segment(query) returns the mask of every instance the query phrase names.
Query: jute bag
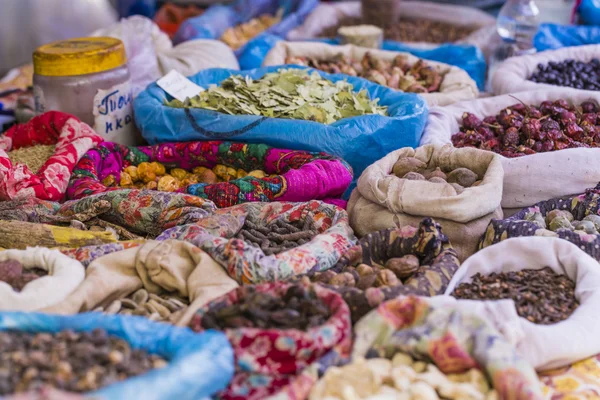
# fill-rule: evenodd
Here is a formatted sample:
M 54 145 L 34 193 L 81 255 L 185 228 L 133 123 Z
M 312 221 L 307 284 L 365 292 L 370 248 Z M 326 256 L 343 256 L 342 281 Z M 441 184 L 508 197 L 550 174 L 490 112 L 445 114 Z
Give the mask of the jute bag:
M 511 158 L 500 157 L 504 171 L 504 182 L 502 207 L 507 209 L 528 207 L 546 199 L 582 193 L 588 188 L 594 186 L 600 179 L 600 148 L 575 148 Z M 587 100 L 600 102 L 600 92 L 573 91 L 562 87 L 549 90 L 542 90 L 518 94 L 514 97 L 505 95 L 457 103 L 446 107 L 435 107 L 430 109 L 428 120 L 420 145 L 451 143 L 451 137 L 459 132 L 464 112 L 469 112 L 482 119 L 487 116 L 496 115 L 499 111 L 520 101 L 528 105 L 537 105 L 546 100 L 553 101 L 563 99 L 570 103 L 578 105 Z
M 288 57 L 307 57 L 319 60 L 330 60 L 339 55 L 343 55 L 357 61 L 361 61 L 365 54 L 369 53 L 379 59 L 386 61 L 391 61 L 400 54 L 406 57 L 408 64 L 413 65 L 420 59 L 408 53 L 372 49 L 350 45 L 341 46 L 315 42 L 289 42 L 281 41 L 274 46 L 264 59 L 262 66 L 284 65 Z M 457 67 L 442 63 L 427 60 L 425 61 L 444 76 L 438 93 L 426 93 L 420 94 L 430 106 L 438 105 L 442 106 L 465 100 L 476 99 L 479 93 L 475 81 L 471 79 L 467 72 Z
M 428 145 L 416 149 L 406 148 L 395 151 L 368 167 L 358 180 L 357 188 L 353 193 L 348 204 L 351 227 L 361 236 L 377 230 L 418 224 L 423 217 L 433 217 L 440 225 L 459 255 L 459 259 L 463 260 L 476 251 L 478 241 L 490 220 L 502 215 L 500 204 L 502 193 L 503 171 L 499 155 L 471 148 L 456 149 L 451 146 Z M 478 186 L 467 188 L 459 195 L 450 184 L 402 179 L 392 174 L 393 167 L 398 158 L 415 157 L 426 163 L 429 168 L 438 166 L 443 169 L 468 168 L 482 178 L 482 183 Z
M 522 92 L 528 92 L 533 90 L 548 89 L 557 89 L 561 87 L 558 86 L 530 81 L 528 79 L 537 69 L 538 64 L 546 65 L 549 61 L 557 62 L 564 61 L 568 59 L 574 59 L 578 61 L 587 62 L 594 58 L 598 58 L 600 51 L 600 45 L 587 45 L 583 46 L 566 47 L 556 50 L 552 50 L 525 56 L 513 57 L 508 59 L 498 66 L 493 75 L 490 79 L 492 92 L 496 94 L 502 94 Z M 563 89 L 575 93 L 585 93 L 589 96 L 597 96 L 598 92 L 565 87 Z
M 599 353 L 600 349 L 600 321 L 597 317 L 597 311 L 600 304 L 600 272 L 597 261 L 573 244 L 559 238 L 543 237 L 523 237 L 509 239 L 481 250 L 467 260 L 454 275 L 445 293 L 449 296 L 461 282 L 470 282 L 470 278 L 477 273 L 485 275 L 495 272 L 504 272 L 549 267 L 557 273 L 566 275 L 576 283 L 575 295 L 580 304 L 571 316 L 565 320 L 551 325 L 538 325 L 518 316 L 515 309 L 511 316 L 502 311 L 502 318 L 493 318 L 494 311 L 491 307 L 486 308 L 489 318 L 495 320 L 505 337 L 511 338 L 519 353 L 537 370 L 544 370 L 564 366 Z M 491 305 L 502 302 L 488 301 Z

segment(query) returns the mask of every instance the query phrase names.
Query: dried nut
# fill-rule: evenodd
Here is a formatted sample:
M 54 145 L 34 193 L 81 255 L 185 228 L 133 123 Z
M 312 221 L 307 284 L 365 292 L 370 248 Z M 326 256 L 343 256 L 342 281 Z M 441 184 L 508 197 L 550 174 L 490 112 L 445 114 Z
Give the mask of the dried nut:
M 464 187 L 470 187 L 476 182 L 478 178 L 476 174 L 472 171 L 466 168 L 457 168 L 449 173 L 447 176 L 448 183 L 457 183 Z
M 153 306 L 156 311 L 157 312 L 158 312 L 160 316 L 164 319 L 168 318 L 171 313 L 168 309 L 168 308 L 164 306 L 156 301 L 151 299 L 152 300 L 149 300 L 147 304 Z
M 394 287 L 392 286 L 396 286 L 401 283 L 393 272 L 389 270 L 382 270 L 377 273 L 375 284 L 376 287 L 389 286 Z
M 416 172 L 410 172 L 401 177 L 404 179 L 411 180 L 425 180 L 424 176 Z
M 360 276 L 370 275 L 374 273 L 373 268 L 370 266 L 366 264 L 360 264 L 356 269 L 356 270 Z
M 400 178 L 404 177 L 407 173 L 412 172 L 416 172 L 423 169 L 427 167 L 427 164 L 420 160 L 416 158 L 412 157 L 408 157 L 406 158 L 402 158 L 397 161 L 394 165 L 392 170 L 393 174 Z
M 444 181 L 446 181 L 447 177 L 447 175 L 438 167 L 436 167 L 435 170 L 432 171 L 426 174 L 424 174 L 425 178 L 429 180 L 432 178 L 440 178 Z
M 434 183 L 440 183 L 447 184 L 447 183 L 444 179 L 437 177 L 431 177 L 433 178 L 429 178 L 428 181 Z
M 137 308 L 138 304 L 132 300 L 128 298 L 120 299 L 122 308 L 133 309 Z
M 123 353 L 117 350 L 113 350 L 109 352 L 108 357 L 109 360 L 111 364 L 119 364 L 124 361 L 124 357 Z
M 147 302 L 149 297 L 148 292 L 144 289 L 140 289 L 134 293 L 131 297 L 134 302 L 139 305 L 141 305 Z
M 121 309 L 122 305 L 121 301 L 117 300 L 114 300 L 107 308 L 106 306 L 105 313 L 108 314 L 114 314 L 118 313 Z
M 391 258 L 386 262 L 385 267 L 391 271 L 400 279 L 405 279 L 411 276 L 419 269 L 420 265 L 419 260 L 416 256 L 412 255 L 407 255 L 402 257 L 396 258 Z
M 427 363 L 421 361 L 417 361 L 412 364 L 412 368 L 418 373 L 420 373 L 424 372 L 427 368 Z
M 457 183 L 451 183 L 450 185 L 454 188 L 457 194 L 462 194 L 460 193 L 464 192 L 465 188 Z
M 412 357 L 404 353 L 396 353 L 392 359 L 392 363 L 393 367 L 399 366 L 400 365 L 404 365 L 408 366 L 412 365 L 413 361 Z
M 329 281 L 329 284 L 336 286 L 353 287 L 355 286 L 356 282 L 353 275 L 347 272 L 343 272 L 343 273 L 338 274 Z
M 377 274 L 373 273 L 370 274 L 361 276 L 357 283 L 356 287 L 359 289 L 364 290 L 374 286 L 377 279 Z

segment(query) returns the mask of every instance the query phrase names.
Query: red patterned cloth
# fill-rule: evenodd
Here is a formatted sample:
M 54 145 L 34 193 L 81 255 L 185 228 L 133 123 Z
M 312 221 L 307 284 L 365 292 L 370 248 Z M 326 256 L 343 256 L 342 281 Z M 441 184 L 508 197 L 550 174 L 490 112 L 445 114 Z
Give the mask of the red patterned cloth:
M 4 201 L 13 199 L 34 197 L 45 200 L 59 201 L 64 197 L 71 174 L 79 159 L 89 150 L 101 142 L 102 138 L 94 132 L 92 128 L 71 115 L 55 111 L 50 111 L 34 118 L 26 124 L 18 125 L 13 127 L 0 137 L 0 200 Z M 7 153 L 12 150 L 35 145 L 49 145 L 56 144 L 55 152 L 40 169 L 36 175 L 28 167 L 22 164 L 13 165 Z
M 306 399 L 318 377 L 317 372 L 341 359 L 349 356 L 352 342 L 351 322 L 349 308 L 338 293 L 317 285 L 310 285 L 311 290 L 329 307 L 331 315 L 326 324 L 303 331 L 295 330 L 249 328 L 229 329 L 225 331 L 234 349 L 236 368 L 236 373 L 228 388 L 217 396 L 220 400 L 257 400 L 276 395 L 288 399 Z M 196 331 L 202 330 L 201 323 L 202 315 L 210 308 L 242 302 L 248 291 L 273 294 L 277 296 L 283 296 L 291 285 L 278 282 L 266 284 L 240 287 L 209 303 L 199 310 L 190 323 L 190 327 Z

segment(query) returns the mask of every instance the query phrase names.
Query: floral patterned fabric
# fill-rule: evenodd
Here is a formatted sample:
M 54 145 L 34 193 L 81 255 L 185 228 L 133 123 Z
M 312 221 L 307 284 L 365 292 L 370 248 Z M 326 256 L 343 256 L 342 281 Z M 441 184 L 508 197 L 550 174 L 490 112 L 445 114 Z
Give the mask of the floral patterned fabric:
M 60 201 L 64 196 L 73 169 L 81 157 L 90 149 L 102 141 L 101 137 L 95 133 L 93 129 L 73 116 L 61 112 L 51 111 L 36 117 L 25 124 L 14 126 L 0 137 L 0 200 L 6 200 L 35 197 L 46 200 Z M 55 152 L 35 174 L 24 164 L 13 165 L 7 153 L 20 148 L 38 145 L 50 145 L 56 144 Z
M 175 228 L 159 236 L 157 240 L 176 238 L 191 242 L 205 251 L 228 271 L 229 275 L 241 284 L 271 282 L 284 280 L 293 276 L 311 271 L 321 271 L 331 268 L 349 248 L 357 242 L 348 223 L 347 213 L 341 208 L 317 200 L 305 203 L 290 203 L 284 202 L 262 203 L 248 203 L 225 209 L 219 209 L 214 212 L 213 218 L 222 217 L 229 214 L 231 218 L 244 218 L 259 224 L 267 224 L 279 219 L 289 222 L 311 219 L 311 228 L 320 232 L 310 242 L 284 252 L 268 256 L 260 249 L 243 240 L 235 238 L 229 239 L 212 235 L 195 227 Z
M 600 399 L 600 354 L 578 362 L 568 367 L 543 372 L 538 375 L 543 385 L 543 390 L 544 398 L 548 400 L 571 400 Z
M 371 233 L 360 239 L 358 244 L 347 251 L 332 269 L 336 272 L 341 272 L 348 265 L 357 266 L 362 263 L 369 265 L 377 264 L 382 265 L 390 258 L 404 256 L 410 254 L 417 256 L 422 266 L 415 274 L 402 285 L 389 288 L 370 288 L 365 291 L 352 287 L 329 287 L 341 293 L 349 306 L 352 314 L 352 320 L 354 324 L 367 313 L 385 301 L 404 295 L 428 296 L 443 295 L 452 277 L 460 265 L 456 252 L 451 246 L 447 237 L 443 233 L 440 225 L 430 218 L 426 218 L 419 224 L 419 228 L 408 226 L 401 228 L 383 230 Z M 300 275 L 293 280 L 300 279 Z
M 78 248 L 62 248 L 58 250 L 64 254 L 79 261 L 86 269 L 91 263 L 91 262 L 98 258 L 111 253 L 137 247 L 143 244 L 143 240 L 137 240 L 133 241 L 123 241 L 115 243 L 109 243 L 101 245 L 90 246 L 86 246 Z
M 352 353 L 352 357 L 363 357 L 370 355 L 391 358 L 398 351 L 432 362 L 444 373 L 459 373 L 475 367 L 483 369 L 501 398 L 515 400 L 537 400 L 542 398 L 541 386 L 534 370 L 499 333 L 484 319 L 476 315 L 462 311 L 447 305 L 435 305 L 426 298 L 410 296 L 395 299 L 384 303 L 361 319 L 355 326 L 355 339 Z
M 488 226 L 479 244 L 480 249 L 510 238 L 528 236 L 555 236 L 567 240 L 575 245 L 600 262 L 600 235 L 590 234 L 580 231 L 573 231 L 562 229 L 555 233 L 548 230 L 539 228 L 535 223 L 525 220 L 525 216 L 530 213 L 539 212 L 545 217 L 547 213 L 555 209 L 567 210 L 571 212 L 576 220 L 580 220 L 591 214 L 600 215 L 600 183 L 595 188 L 589 189 L 583 194 L 573 197 L 552 199 L 538 203 L 534 206 L 523 209 L 516 214 L 504 220 L 492 220 Z
M 168 169 L 177 167 L 190 170 L 198 166 L 213 168 L 217 163 L 248 171 L 263 170 L 268 174 L 277 176 L 260 179 L 249 176 L 231 181 L 212 184 L 194 184 L 185 189 L 188 193 L 213 201 L 218 207 L 227 207 L 247 202 L 290 201 L 305 201 L 340 197 L 352 182 L 352 169 L 348 164 L 339 158 L 322 153 L 312 153 L 304 151 L 277 149 L 261 144 L 251 144 L 217 141 L 202 142 L 166 143 L 152 146 L 134 147 L 107 142 L 88 152 L 75 168 L 67 193 L 71 200 L 119 188 L 108 188 L 100 182 L 111 174 L 119 181 L 121 172 L 125 167 L 143 162 L 157 161 L 164 164 Z
M 292 329 L 287 330 L 277 329 L 243 328 L 224 330 L 234 349 L 236 365 L 236 373 L 228 388 L 216 397 L 224 400 L 257 400 L 276 395 L 280 398 L 291 399 L 305 399 L 318 377 L 318 371 L 349 355 L 352 341 L 350 315 L 348 307 L 337 293 L 316 285 L 311 285 L 310 289 L 320 298 L 329 309 L 331 316 L 325 324 L 303 331 Z M 190 323 L 190 327 L 196 331 L 202 330 L 201 325 L 202 316 L 211 308 L 243 302 L 245 295 L 250 292 L 269 293 L 282 297 L 290 285 L 279 282 L 267 284 L 237 288 L 226 295 L 209 303 L 199 310 Z

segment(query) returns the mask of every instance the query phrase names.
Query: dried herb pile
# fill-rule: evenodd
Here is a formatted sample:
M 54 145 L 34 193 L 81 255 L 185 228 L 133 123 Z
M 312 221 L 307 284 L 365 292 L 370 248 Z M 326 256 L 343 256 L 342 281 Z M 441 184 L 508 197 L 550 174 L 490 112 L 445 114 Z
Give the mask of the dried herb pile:
M 279 118 L 307 120 L 330 124 L 340 119 L 369 114 L 387 115 L 387 107 L 378 105 L 378 99 L 371 100 L 366 90 L 354 93 L 352 85 L 345 81 L 333 82 L 323 78 L 315 70 L 310 75 L 307 71 L 298 69 L 281 69 L 276 72 L 270 73 L 256 80 L 238 75 L 234 75 L 222 82 L 220 87 L 212 87 L 196 96 L 183 102 L 175 99 L 167 103 L 167 106 L 181 108 L 201 108 L 233 115 L 258 115 Z
M 456 287 L 451 296 L 461 299 L 490 300 L 509 299 L 514 300 L 518 315 L 534 323 L 541 324 L 553 324 L 565 320 L 572 314 L 579 304 L 575 296 L 575 283 L 565 275 L 555 273 L 551 268 L 547 267 L 539 270 L 528 269 L 519 271 L 500 273 L 494 273 L 484 276 L 479 273 L 473 276 L 471 283 L 462 283 Z
M 89 333 L 66 330 L 56 334 L 44 333 L 30 334 L 32 333 L 10 331 L 0 332 L 0 395 L 6 395 L 34 390 L 46 385 L 70 392 L 86 392 L 96 390 L 108 385 L 142 374 L 152 369 L 166 366 L 167 362 L 158 356 L 148 354 L 141 350 L 132 349 L 127 342 L 117 337 L 109 336 L 105 330 L 97 329 Z
M 367 52 L 360 62 L 340 54 L 330 60 L 318 60 L 306 57 L 290 57 L 286 58 L 286 64 L 296 64 L 315 68 L 330 73 L 342 73 L 353 76 L 358 76 L 387 87 L 413 93 L 425 93 L 438 92 L 444 76 L 432 66 L 421 60 L 412 65 L 407 64 L 408 57 L 404 55 L 399 55 L 391 62 L 379 59 L 372 54 Z
M 5 282 L 11 286 L 15 291 L 20 292 L 28 283 L 41 277 L 47 275 L 47 271 L 40 268 L 24 268 L 20 262 L 16 260 L 8 260 L 6 261 L 0 262 L 0 281 Z
M 219 304 L 214 305 L 201 319 L 201 325 L 203 329 L 216 329 L 221 330 L 229 328 L 255 327 L 260 328 L 295 329 L 305 330 L 322 325 L 330 318 L 330 312 L 327 306 L 316 295 L 312 290 L 301 285 L 292 285 L 287 290 L 284 296 L 280 297 L 274 296 L 268 293 L 261 293 L 255 292 L 252 286 L 245 286 L 239 289 L 243 292 L 240 298 L 240 302 L 236 304 L 223 306 Z
M 56 145 L 35 145 L 28 147 L 24 147 L 8 152 L 8 156 L 13 164 L 19 164 L 17 163 L 25 164 L 34 174 L 37 173 L 46 162 L 55 152 Z

